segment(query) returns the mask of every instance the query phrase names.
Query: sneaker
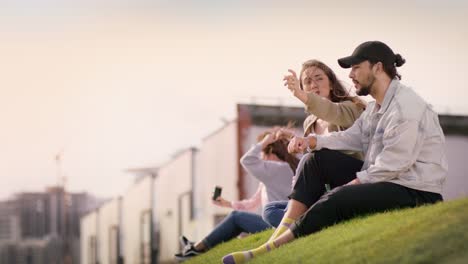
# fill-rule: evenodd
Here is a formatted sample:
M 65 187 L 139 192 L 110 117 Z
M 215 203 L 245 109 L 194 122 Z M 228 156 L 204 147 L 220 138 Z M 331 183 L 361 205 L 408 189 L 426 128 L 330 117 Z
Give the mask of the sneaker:
M 184 236 L 183 235 L 179 237 L 179 241 L 181 246 L 183 247 L 181 248 L 185 248 L 188 245 L 192 245 L 192 247 L 195 243 L 191 241 Z
M 175 254 L 175 258 L 179 261 L 181 262 L 193 257 L 200 255 L 202 252 L 197 251 L 194 247 L 193 245 L 188 244 L 188 245 L 184 247 L 183 251 L 181 253 Z

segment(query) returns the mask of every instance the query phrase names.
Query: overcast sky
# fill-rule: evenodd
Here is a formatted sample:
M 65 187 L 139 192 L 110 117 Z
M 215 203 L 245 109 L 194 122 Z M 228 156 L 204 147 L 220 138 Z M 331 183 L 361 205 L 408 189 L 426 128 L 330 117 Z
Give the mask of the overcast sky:
M 113 196 L 124 193 L 133 178 L 122 169 L 145 166 L 156 166 L 167 161 L 177 150 L 199 145 L 201 139 L 223 124 L 221 119 L 235 119 L 235 105 L 239 102 L 257 102 L 299 105 L 280 81 L 289 67 L 298 70 L 303 61 L 313 58 L 322 60 L 333 68 L 341 79 L 347 81 L 348 70 L 339 68 L 336 59 L 350 54 L 357 45 L 366 40 L 382 40 L 408 60 L 400 70 L 404 82 L 412 87 L 441 113 L 468 114 L 466 74 L 468 63 L 468 7 L 463 1 L 348 1 L 344 4 L 339 1 L 291 1 L 205 1 L 172 0 L 160 1 L 112 1 L 108 0 L 66 1 L 0 0 L 0 154 L 1 200 L 19 191 L 40 191 L 56 182 L 57 169 L 53 157 L 63 149 L 63 170 L 68 179 L 67 188 L 73 191 L 86 191 L 103 196 Z

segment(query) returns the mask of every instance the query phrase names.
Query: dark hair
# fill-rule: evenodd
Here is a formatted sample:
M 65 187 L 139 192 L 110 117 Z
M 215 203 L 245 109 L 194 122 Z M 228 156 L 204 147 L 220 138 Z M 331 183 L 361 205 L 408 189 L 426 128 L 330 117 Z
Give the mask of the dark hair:
M 299 162 L 299 160 L 296 156 L 289 153 L 287 148 L 289 143 L 289 139 L 282 137 L 262 149 L 262 152 L 266 154 L 274 154 L 281 160 L 288 163 L 291 169 L 295 172 Z M 279 129 L 274 130 L 266 131 L 262 133 L 257 137 L 257 141 L 261 141 L 266 135 L 270 134 L 274 134 Z
M 407 61 L 399 54 L 395 54 L 395 62 L 392 64 L 386 64 L 382 63 L 384 72 L 392 79 L 397 78 L 400 80 L 401 80 L 401 74 L 399 74 L 396 68 L 401 66 Z M 371 67 L 380 61 L 376 61 L 370 60 L 369 61 L 371 65 L 369 66 Z
M 327 76 L 330 82 L 331 86 L 330 100 L 333 102 L 340 102 L 348 100 L 352 100 L 352 98 L 346 90 L 338 79 L 333 71 L 327 65 L 322 62 L 318 60 L 309 60 L 303 63 L 299 78 L 300 80 L 300 87 L 303 91 L 302 79 L 302 75 L 305 70 L 311 67 L 315 67 L 321 69 Z

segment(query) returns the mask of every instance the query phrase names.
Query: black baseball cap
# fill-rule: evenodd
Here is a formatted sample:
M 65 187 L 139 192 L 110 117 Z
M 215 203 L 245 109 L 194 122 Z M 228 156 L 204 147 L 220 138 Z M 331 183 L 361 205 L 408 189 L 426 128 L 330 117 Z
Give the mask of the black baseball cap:
M 396 60 L 396 56 L 390 47 L 384 43 L 379 41 L 369 41 L 361 44 L 355 49 L 351 56 L 345 57 L 338 60 L 339 65 L 343 68 L 349 68 L 353 65 L 355 65 L 367 60 L 374 62 L 381 62 L 385 65 L 393 65 Z

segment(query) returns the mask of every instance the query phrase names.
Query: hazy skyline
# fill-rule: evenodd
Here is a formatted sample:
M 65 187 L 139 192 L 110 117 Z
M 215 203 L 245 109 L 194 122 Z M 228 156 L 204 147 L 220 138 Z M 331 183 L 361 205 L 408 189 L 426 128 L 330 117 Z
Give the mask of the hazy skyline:
M 465 74 L 468 64 L 468 30 L 467 5 L 461 1 L 392 1 L 392 7 L 381 8 L 385 1 L 355 1 L 343 4 L 336 1 L 323 5 L 308 1 L 190 1 L 103 1 L 32 1 L 0 1 L 0 77 L 0 119 L 2 123 L 0 134 L 0 174 L 4 188 L 0 192 L 1 200 L 18 191 L 40 191 L 56 182 L 55 155 L 63 149 L 63 170 L 68 178 L 67 187 L 73 191 L 86 191 L 104 196 L 114 196 L 125 192 L 132 180 L 131 175 L 122 172 L 126 167 L 157 166 L 169 160 L 171 155 L 181 149 L 198 145 L 201 139 L 222 125 L 221 118 L 232 120 L 235 116 L 235 103 L 252 102 L 251 98 L 267 98 L 260 102 L 300 105 L 283 86 L 281 80 L 288 68 L 299 70 L 300 64 L 307 59 L 318 58 L 331 66 L 342 80 L 348 82 L 348 70 L 339 68 L 336 59 L 350 54 L 358 43 L 368 40 L 382 40 L 408 60 L 400 70 L 404 83 L 412 87 L 441 113 L 468 114 L 468 108 L 464 100 L 468 95 Z

